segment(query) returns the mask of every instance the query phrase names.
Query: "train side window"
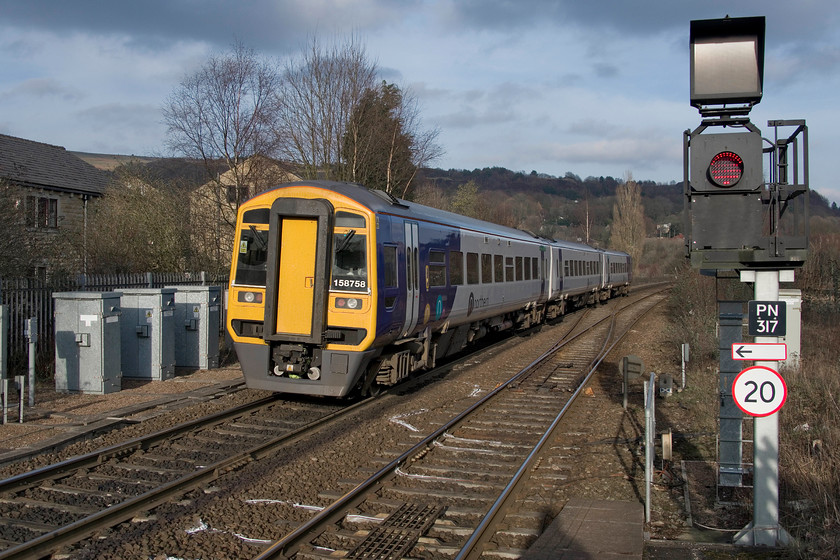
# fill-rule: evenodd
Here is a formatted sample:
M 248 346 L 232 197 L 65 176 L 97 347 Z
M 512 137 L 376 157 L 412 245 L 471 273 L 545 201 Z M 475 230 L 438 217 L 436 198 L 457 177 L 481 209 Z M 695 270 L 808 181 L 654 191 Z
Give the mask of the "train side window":
M 507 282 L 513 282 L 515 277 L 514 272 L 514 257 L 505 257 L 505 277 Z
M 481 255 L 481 279 L 483 283 L 493 283 L 492 255 L 483 253 Z
M 494 274 L 495 282 L 504 282 L 504 259 L 502 255 L 495 254 L 493 258 L 494 262 Z
M 450 282 L 451 285 L 463 285 L 464 281 L 463 268 L 463 253 L 459 251 L 449 251 L 449 260 Z
M 520 255 L 515 258 L 516 266 L 516 280 L 519 281 L 523 280 L 523 259 Z
M 384 283 L 386 288 L 398 287 L 398 275 L 397 252 L 397 246 L 386 245 L 383 248 Z
M 523 280 L 531 280 L 531 266 L 530 262 L 531 258 L 529 257 L 523 257 Z
M 478 253 L 468 252 L 467 255 L 467 284 L 479 284 L 479 264 Z
M 429 287 L 438 287 L 446 285 L 446 271 L 445 252 L 438 250 L 429 250 L 429 279 L 428 281 Z
M 540 266 L 539 268 L 540 259 L 538 258 L 532 258 L 532 278 L 535 279 L 540 279 Z

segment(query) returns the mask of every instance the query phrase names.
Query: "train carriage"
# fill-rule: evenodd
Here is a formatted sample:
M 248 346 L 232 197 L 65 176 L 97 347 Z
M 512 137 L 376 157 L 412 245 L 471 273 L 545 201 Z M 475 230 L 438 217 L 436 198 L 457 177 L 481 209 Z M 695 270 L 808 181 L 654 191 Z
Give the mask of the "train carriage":
M 524 327 L 564 313 L 568 297 L 573 304 L 594 303 L 601 283 L 596 277 L 601 252 L 584 245 L 557 243 L 522 231 L 399 200 L 383 192 L 353 184 L 315 181 L 286 184 L 263 193 L 242 204 L 238 216 L 229 295 L 228 325 L 248 387 L 293 393 L 344 396 L 356 389 L 370 393 L 380 386 L 394 384 L 417 370 L 432 367 L 437 359 L 456 352 L 490 331 Z
M 603 274 L 602 297 L 604 299 L 627 294 L 631 283 L 632 271 L 631 261 L 629 255 L 623 252 L 606 250 L 608 251 L 603 251 Z

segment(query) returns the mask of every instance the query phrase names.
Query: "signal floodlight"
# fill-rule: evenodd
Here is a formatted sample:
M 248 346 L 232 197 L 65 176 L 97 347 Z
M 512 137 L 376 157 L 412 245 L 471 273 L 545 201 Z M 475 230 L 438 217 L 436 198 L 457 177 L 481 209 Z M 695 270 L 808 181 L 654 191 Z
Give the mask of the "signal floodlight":
M 705 113 L 713 106 L 737 104 L 741 105 L 737 111 L 744 115 L 761 100 L 763 88 L 765 24 L 765 17 L 730 18 L 691 21 L 690 32 L 690 104 Z

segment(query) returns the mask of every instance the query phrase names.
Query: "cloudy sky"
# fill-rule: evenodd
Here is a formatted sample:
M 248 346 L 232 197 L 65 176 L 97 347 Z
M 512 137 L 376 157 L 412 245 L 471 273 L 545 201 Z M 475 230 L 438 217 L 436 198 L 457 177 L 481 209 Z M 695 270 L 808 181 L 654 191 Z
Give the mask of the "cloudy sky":
M 833 149 L 840 123 L 836 102 L 840 88 L 840 4 L 835 0 L 801 0 L 793 3 L 758 0 L 684 2 L 676 0 L 168 0 L 133 2 L 93 0 L 0 0 L 0 132 L 81 151 L 143 155 L 165 155 L 161 105 L 184 77 L 237 41 L 279 61 L 297 54 L 312 35 L 329 39 L 354 33 L 362 39 L 370 58 L 378 64 L 382 78 L 413 90 L 420 102 L 425 126 L 440 128 L 439 141 L 446 153 L 435 166 L 468 169 L 497 166 L 530 172 L 623 177 L 628 171 L 636 178 L 668 182 L 682 179 L 682 132 L 700 124 L 699 114 L 689 105 L 688 40 L 690 20 L 763 15 L 767 18 L 764 99 L 751 113 L 752 121 L 769 137 L 768 119 L 806 119 L 809 127 L 811 187 L 840 204 L 839 159 Z

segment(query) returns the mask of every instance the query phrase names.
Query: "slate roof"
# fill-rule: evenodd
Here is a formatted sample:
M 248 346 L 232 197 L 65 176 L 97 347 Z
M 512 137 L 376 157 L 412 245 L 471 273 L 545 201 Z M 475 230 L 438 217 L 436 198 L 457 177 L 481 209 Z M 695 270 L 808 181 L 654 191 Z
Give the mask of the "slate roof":
M 6 135 L 0 134 L 0 178 L 5 178 L 23 186 L 36 187 L 61 191 L 102 196 L 110 179 L 109 174 L 96 168 L 70 153 L 65 148 Z

